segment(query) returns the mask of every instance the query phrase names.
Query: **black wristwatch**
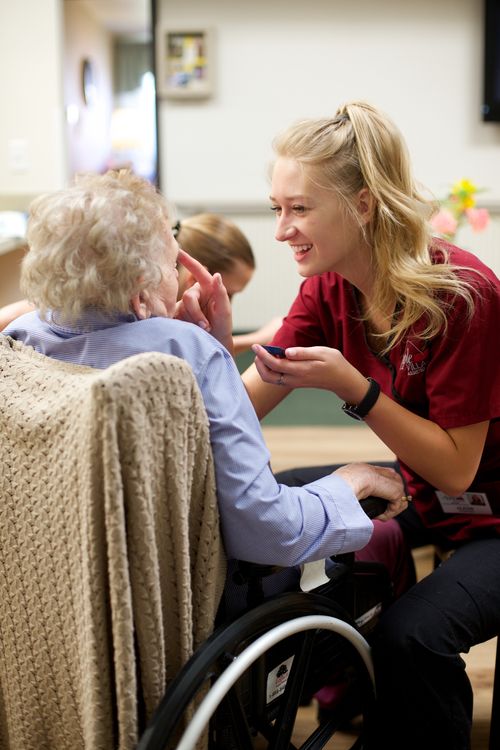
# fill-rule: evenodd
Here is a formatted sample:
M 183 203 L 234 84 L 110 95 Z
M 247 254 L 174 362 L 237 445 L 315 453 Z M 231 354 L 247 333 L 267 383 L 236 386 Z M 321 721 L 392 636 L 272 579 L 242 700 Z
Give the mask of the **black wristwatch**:
M 367 379 L 369 383 L 369 387 L 366 394 L 359 404 L 355 405 L 345 403 L 342 405 L 342 409 L 346 414 L 355 419 L 361 421 L 367 416 L 369 412 L 375 404 L 380 394 L 380 386 L 376 381 L 369 377 Z

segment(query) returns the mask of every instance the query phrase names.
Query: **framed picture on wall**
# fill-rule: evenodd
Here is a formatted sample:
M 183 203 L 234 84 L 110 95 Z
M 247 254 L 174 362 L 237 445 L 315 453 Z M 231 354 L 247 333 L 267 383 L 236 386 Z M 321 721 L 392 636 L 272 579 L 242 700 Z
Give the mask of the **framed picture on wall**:
M 167 29 L 160 32 L 159 37 L 159 55 L 157 75 L 158 95 L 168 98 L 207 98 L 213 95 L 213 31 L 208 29 L 191 29 L 177 30 Z

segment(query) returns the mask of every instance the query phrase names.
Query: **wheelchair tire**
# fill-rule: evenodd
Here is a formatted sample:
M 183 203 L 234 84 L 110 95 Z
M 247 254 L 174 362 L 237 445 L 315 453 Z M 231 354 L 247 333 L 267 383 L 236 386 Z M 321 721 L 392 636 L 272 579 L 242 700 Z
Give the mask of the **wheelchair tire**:
M 351 750 L 362 747 L 364 728 L 373 711 L 374 691 L 369 646 L 347 613 L 334 602 L 318 594 L 287 593 L 275 597 L 246 613 L 230 624 L 221 626 L 192 657 L 171 684 L 138 745 L 137 750 L 160 750 L 177 747 L 181 750 L 193 750 L 201 733 L 210 720 L 208 747 L 212 750 L 252 750 L 256 747 L 272 750 L 292 750 L 292 735 L 301 698 L 307 680 L 316 679 L 316 689 L 322 686 L 321 681 L 333 668 L 346 679 L 346 692 L 339 704 L 300 746 L 300 750 L 318 750 L 326 745 L 334 749 L 334 735 L 352 714 L 353 704 L 363 719 L 360 732 L 354 739 Z M 198 695 L 199 706 L 187 722 L 183 715 Z M 325 663 L 324 644 L 329 648 L 333 664 Z M 305 692 L 313 689 L 309 683 Z M 186 731 L 177 743 L 187 723 Z

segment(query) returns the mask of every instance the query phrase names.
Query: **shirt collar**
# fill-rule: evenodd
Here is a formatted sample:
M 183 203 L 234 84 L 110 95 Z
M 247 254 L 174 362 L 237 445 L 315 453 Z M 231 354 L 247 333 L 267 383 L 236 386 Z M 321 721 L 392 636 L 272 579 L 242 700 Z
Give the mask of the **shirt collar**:
M 138 320 L 134 313 L 112 312 L 108 312 L 95 308 L 86 308 L 79 317 L 78 320 L 69 322 L 61 319 L 61 314 L 57 311 L 52 310 L 47 313 L 46 320 L 49 326 L 55 333 L 64 334 L 80 334 L 112 327 L 120 325 Z

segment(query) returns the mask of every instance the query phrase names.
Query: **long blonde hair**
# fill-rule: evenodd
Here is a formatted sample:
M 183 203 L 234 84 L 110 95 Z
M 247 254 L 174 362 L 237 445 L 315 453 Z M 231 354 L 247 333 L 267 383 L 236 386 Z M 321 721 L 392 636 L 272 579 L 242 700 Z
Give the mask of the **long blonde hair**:
M 374 281 L 373 298 L 369 309 L 364 312 L 367 320 L 373 313 L 393 309 L 396 303 L 400 312 L 387 333 L 381 334 L 385 353 L 394 346 L 418 320 L 426 320 L 419 334 L 422 339 L 430 339 L 447 328 L 447 313 L 451 299 L 457 296 L 464 297 L 470 316 L 474 308 L 470 278 L 465 278 L 465 270 L 448 263 L 447 254 L 443 247 L 443 263 L 433 263 L 430 251 L 432 244 L 429 219 L 437 207 L 436 202 L 425 197 L 415 183 L 406 144 L 399 130 L 387 116 L 366 102 L 356 101 L 342 105 L 333 118 L 300 121 L 274 139 L 273 146 L 277 155 L 294 159 L 303 167 L 305 176 L 315 184 L 331 191 L 340 199 L 345 211 L 358 220 L 354 199 L 364 187 L 368 189 L 375 200 L 374 216 L 367 227 L 360 226 L 371 246 Z

